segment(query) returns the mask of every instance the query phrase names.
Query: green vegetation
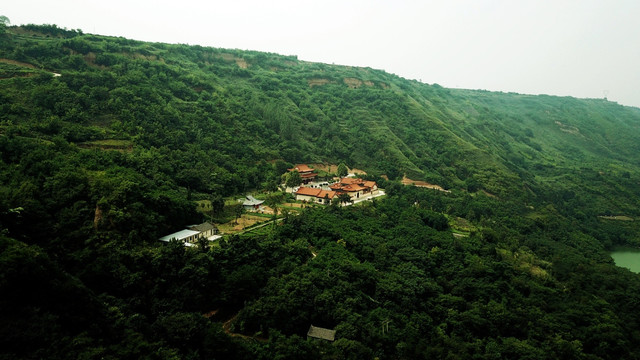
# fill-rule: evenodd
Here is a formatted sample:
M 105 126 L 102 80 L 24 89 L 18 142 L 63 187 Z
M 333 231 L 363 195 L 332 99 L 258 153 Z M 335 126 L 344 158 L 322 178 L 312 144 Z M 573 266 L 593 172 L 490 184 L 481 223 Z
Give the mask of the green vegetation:
M 640 246 L 639 221 L 614 221 L 640 218 L 640 110 L 605 101 L 450 89 L 409 81 L 379 70 L 309 63 L 277 54 L 153 43 L 85 34 L 51 25 L 14 27 L 0 22 L 0 132 L 0 358 L 204 358 L 266 359 L 371 358 L 464 358 L 615 359 L 640 357 L 640 276 L 615 266 L 606 251 L 615 245 Z M 337 198 L 331 206 L 307 206 L 294 216 L 278 189 L 283 174 L 296 163 L 328 163 L 362 169 L 388 193 L 383 199 L 342 208 Z M 241 216 L 244 208 L 234 199 L 254 192 L 282 215 L 268 224 L 212 245 L 203 242 L 192 248 L 157 242 L 159 237 L 201 221 L 231 222 Z M 307 341 L 304 335 L 311 324 L 337 330 L 335 342 Z M 445 192 L 400 185 L 403 175 L 452 190 Z
M 302 184 L 302 179 L 300 174 L 298 171 L 294 170 L 294 171 L 289 172 L 284 175 L 285 181 L 285 186 L 291 188 L 298 186 Z
M 337 171 L 337 175 L 340 177 L 344 177 L 348 175 L 348 169 L 344 163 L 340 163 L 338 166 Z
M 10 20 L 5 16 L 4 15 L 0 15 L 0 36 L 5 34 L 6 32 L 6 27 L 10 24 Z

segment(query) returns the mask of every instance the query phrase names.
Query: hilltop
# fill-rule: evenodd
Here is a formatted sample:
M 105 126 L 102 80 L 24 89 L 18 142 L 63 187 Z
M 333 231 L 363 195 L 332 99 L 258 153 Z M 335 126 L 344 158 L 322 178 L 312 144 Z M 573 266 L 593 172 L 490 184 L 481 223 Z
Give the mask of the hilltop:
M 279 54 L 138 41 L 90 34 L 49 25 L 10 27 L 0 37 L 0 236 L 1 293 L 13 294 L 2 301 L 4 344 L 18 357 L 65 357 L 67 351 L 80 357 L 193 357 L 230 356 L 238 358 L 311 357 L 399 358 L 484 356 L 606 358 L 640 353 L 636 309 L 640 285 L 638 277 L 615 267 L 605 251 L 614 245 L 640 245 L 637 220 L 640 216 L 640 109 L 603 100 L 454 89 L 408 80 L 379 70 L 307 62 Z M 388 200 L 347 208 L 307 209 L 270 227 L 267 234 L 228 238 L 215 248 L 184 249 L 180 244 L 159 245 L 158 237 L 206 219 L 195 205 L 218 203 L 241 194 L 273 192 L 286 170 L 296 163 L 349 165 L 387 188 Z M 337 329 L 335 345 L 319 345 L 302 339 L 310 325 Z M 445 191 L 405 186 L 412 183 Z

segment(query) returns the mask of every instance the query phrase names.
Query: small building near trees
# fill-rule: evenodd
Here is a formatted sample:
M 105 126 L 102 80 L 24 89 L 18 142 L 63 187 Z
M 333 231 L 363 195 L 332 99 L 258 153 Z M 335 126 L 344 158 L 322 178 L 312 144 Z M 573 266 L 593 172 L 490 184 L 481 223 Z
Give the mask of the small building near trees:
M 293 167 L 294 168 L 289 169 L 288 168 L 289 172 L 297 171 L 300 175 L 302 179 L 302 184 L 307 184 L 313 181 L 318 175 L 312 167 L 311 169 L 308 165 L 304 164 L 298 164 Z
M 338 194 L 346 193 L 350 196 L 352 200 L 360 198 L 361 196 L 374 195 L 378 193 L 378 189 L 377 185 L 375 181 L 370 181 L 359 178 L 341 178 L 339 181 L 331 185 L 330 184 L 330 188 Z
M 199 237 L 204 237 L 208 239 L 218 233 L 218 230 L 216 226 L 208 222 L 206 222 L 201 224 L 188 226 L 187 229 L 194 231 L 198 231 L 199 233 Z
M 322 204 L 330 204 L 332 199 L 338 195 L 335 191 L 328 190 L 324 190 L 317 188 L 300 187 L 295 193 L 296 200 L 312 202 Z
M 264 202 L 263 200 L 259 200 L 250 195 L 248 195 L 243 199 L 238 200 L 241 202 L 243 206 L 246 211 L 256 211 L 260 209 L 260 207 Z
M 307 339 L 316 339 L 328 341 L 333 342 L 335 339 L 336 330 L 334 330 L 318 327 L 311 325 L 308 331 L 307 335 Z
M 187 226 L 187 228 L 171 234 L 159 238 L 160 241 L 169 242 L 174 239 L 184 243 L 185 246 L 195 246 L 199 238 L 205 238 L 211 242 L 220 238 L 217 227 L 216 226 L 208 222 L 200 224 Z

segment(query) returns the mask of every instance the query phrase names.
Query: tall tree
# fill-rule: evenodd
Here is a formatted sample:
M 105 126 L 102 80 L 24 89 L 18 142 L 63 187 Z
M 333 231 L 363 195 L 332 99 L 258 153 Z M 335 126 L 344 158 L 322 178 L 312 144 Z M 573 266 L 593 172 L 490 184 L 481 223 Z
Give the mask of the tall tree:
M 298 186 L 302 183 L 302 179 L 300 174 L 298 171 L 294 170 L 295 171 L 289 172 L 286 176 L 285 186 L 292 188 Z
M 223 211 L 224 205 L 224 200 L 220 194 L 212 194 L 210 198 L 211 206 L 211 216 L 215 216 L 219 214 Z
M 340 163 L 338 166 L 337 171 L 337 175 L 340 177 L 344 177 L 348 175 L 348 170 L 347 166 L 343 163 Z
M 231 207 L 233 213 L 235 217 L 235 223 L 237 226 L 238 222 L 238 218 L 240 218 L 244 212 L 245 211 L 244 207 L 242 203 L 234 203 Z
M 341 203 L 346 204 L 352 202 L 351 197 L 349 194 L 345 193 L 342 193 L 338 195 L 338 199 L 339 199 Z
M 271 208 L 273 209 L 274 215 L 273 217 L 274 225 L 276 220 L 279 209 L 279 205 L 284 201 L 284 193 L 280 192 L 275 192 L 268 195 L 267 196 L 265 200 L 265 204 Z
M 0 35 L 5 33 L 6 31 L 6 27 L 10 25 L 10 21 L 6 16 L 2 15 L 0 15 Z

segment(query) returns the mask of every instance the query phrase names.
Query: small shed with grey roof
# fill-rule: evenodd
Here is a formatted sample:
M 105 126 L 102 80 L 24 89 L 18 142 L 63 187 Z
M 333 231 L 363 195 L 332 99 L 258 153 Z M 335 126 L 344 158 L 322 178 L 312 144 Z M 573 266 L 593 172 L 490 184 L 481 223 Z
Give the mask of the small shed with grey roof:
M 217 234 L 218 230 L 217 227 L 212 224 L 208 222 L 206 222 L 201 224 L 188 226 L 187 229 L 197 231 L 199 231 L 199 237 L 205 237 L 208 239 Z
M 329 341 L 333 341 L 335 340 L 335 336 L 336 330 L 334 330 L 318 327 L 311 325 L 308 331 L 307 336 L 308 339 L 311 338 L 324 340 Z
M 243 206 L 246 210 L 258 210 L 260 207 L 264 202 L 263 200 L 259 200 L 250 195 L 246 195 L 245 199 L 241 199 Z

